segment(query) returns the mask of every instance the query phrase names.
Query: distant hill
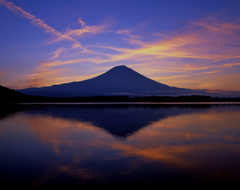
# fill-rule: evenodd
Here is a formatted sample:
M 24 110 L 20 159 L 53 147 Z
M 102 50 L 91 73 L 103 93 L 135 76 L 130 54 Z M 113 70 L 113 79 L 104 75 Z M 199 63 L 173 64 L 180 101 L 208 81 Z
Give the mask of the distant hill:
M 0 102 L 4 103 L 4 102 L 8 103 L 6 102 L 17 102 L 25 96 L 21 93 L 11 89 L 4 87 L 0 85 Z
M 146 77 L 127 67 L 123 65 L 124 66 L 117 66 L 111 69 L 105 73 L 94 78 L 82 81 L 55 85 L 47 87 L 35 88 L 22 89 L 16 91 L 29 95 L 44 96 L 51 97 L 73 97 L 96 96 L 153 96 L 174 96 L 183 95 L 204 94 L 204 92 L 195 90 L 181 88 L 171 87 L 167 85 L 160 83 Z

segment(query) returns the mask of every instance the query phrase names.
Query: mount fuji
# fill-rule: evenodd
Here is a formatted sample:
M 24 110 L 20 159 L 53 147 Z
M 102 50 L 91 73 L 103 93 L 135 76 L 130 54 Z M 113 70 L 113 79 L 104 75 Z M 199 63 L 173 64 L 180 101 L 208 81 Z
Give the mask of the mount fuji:
M 77 82 L 73 82 L 56 85 L 46 87 L 22 89 L 17 91 L 27 95 L 31 95 L 53 97 L 73 97 L 96 96 L 152 96 L 150 95 L 159 96 L 171 96 L 200 94 L 204 94 L 204 92 L 200 90 L 195 90 L 173 87 L 160 83 L 148 78 L 129 68 L 123 65 L 121 66 L 117 66 L 102 74 L 94 78 L 82 81 Z

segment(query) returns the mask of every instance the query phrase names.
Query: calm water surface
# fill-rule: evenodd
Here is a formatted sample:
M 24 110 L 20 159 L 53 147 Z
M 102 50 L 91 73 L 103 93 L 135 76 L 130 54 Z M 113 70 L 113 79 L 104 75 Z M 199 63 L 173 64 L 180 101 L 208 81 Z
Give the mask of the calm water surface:
M 0 184 L 10 187 L 28 189 L 95 189 L 100 187 L 112 189 L 131 187 L 133 189 L 141 187 L 161 187 L 182 186 L 187 187 L 232 186 L 240 183 L 240 105 L 225 105 L 204 104 L 192 105 L 188 104 L 176 105 L 172 104 L 168 105 L 132 104 L 126 105 L 122 104 L 118 105 L 111 104 L 105 105 L 67 105 L 56 105 L 26 105 L 4 106 L 0 113 Z

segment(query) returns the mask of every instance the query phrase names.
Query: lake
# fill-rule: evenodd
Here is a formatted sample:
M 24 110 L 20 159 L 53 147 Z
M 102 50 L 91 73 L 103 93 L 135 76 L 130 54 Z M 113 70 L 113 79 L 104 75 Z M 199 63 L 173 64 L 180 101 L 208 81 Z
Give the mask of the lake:
M 8 188 L 39 189 L 94 189 L 98 188 L 111 189 L 162 187 L 183 187 L 187 188 L 206 187 L 228 187 L 240 184 L 240 104 L 216 104 L 212 103 L 192 104 L 150 104 L 146 103 L 140 104 L 120 104 L 29 104 L 3 105 L 0 114 L 0 183 L 2 187 L 7 184 Z

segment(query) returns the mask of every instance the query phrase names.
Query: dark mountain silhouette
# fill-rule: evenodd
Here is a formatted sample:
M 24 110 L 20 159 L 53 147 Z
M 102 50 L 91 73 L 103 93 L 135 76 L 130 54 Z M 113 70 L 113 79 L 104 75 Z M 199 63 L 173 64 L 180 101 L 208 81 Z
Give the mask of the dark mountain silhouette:
M 0 85 L 0 91 L 1 97 L 17 96 L 21 95 L 21 93 L 19 92 L 15 92 L 17 91 L 8 88 Z
M 0 102 L 4 103 L 5 101 L 5 103 L 10 102 L 17 102 L 25 96 L 21 93 L 11 89 L 4 87 L 0 85 Z
M 78 82 L 74 82 L 38 88 L 31 88 L 18 90 L 18 92 L 29 95 L 45 96 L 50 97 L 72 97 L 95 96 L 117 96 L 121 95 L 126 96 L 148 96 L 155 95 L 159 96 L 168 95 L 183 95 L 200 94 L 204 91 L 200 91 L 187 89 L 172 87 L 160 83 L 150 79 L 144 76 L 125 66 L 116 66 L 105 73 L 94 78 Z

